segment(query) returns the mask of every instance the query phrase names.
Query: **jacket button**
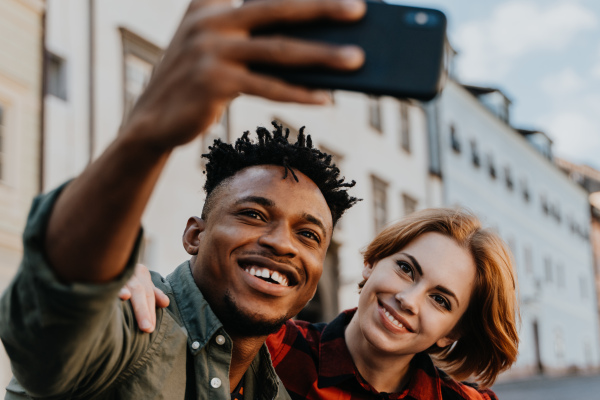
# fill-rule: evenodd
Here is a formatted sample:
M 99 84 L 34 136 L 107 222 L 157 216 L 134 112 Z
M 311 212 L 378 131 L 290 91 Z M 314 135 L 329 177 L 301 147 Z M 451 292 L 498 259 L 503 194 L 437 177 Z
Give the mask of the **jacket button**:
M 192 348 L 195 350 L 196 350 L 200 347 L 200 343 L 198 341 L 194 341 L 192 344 Z
M 210 383 L 212 387 L 216 389 L 217 388 L 221 387 L 222 383 L 222 381 L 218 378 L 213 378 Z
M 222 345 L 224 344 L 226 340 L 224 336 L 222 335 L 218 335 L 215 340 L 218 345 Z

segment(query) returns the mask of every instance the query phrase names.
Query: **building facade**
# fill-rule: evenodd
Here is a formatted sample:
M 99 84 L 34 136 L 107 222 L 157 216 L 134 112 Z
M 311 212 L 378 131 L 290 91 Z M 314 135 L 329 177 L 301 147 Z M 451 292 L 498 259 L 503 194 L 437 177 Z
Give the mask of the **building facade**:
M 0 3 L 0 290 L 4 290 L 18 267 L 22 254 L 21 236 L 32 198 L 40 191 L 40 152 L 42 105 L 43 55 L 43 26 L 45 2 L 41 0 L 5 0 Z M 11 375 L 8 360 L 2 347 L 0 351 L 0 385 L 6 385 Z
M 442 167 L 444 203 L 449 206 L 463 206 L 469 208 L 482 218 L 484 224 L 498 231 L 511 247 L 517 269 L 522 320 L 520 333 L 521 343 L 518 361 L 511 371 L 513 376 L 539 372 L 554 373 L 595 368 L 600 365 L 597 307 L 589 229 L 590 209 L 586 191 L 569 179 L 553 162 L 550 138 L 538 131 L 512 129 L 509 123 L 509 101 L 499 90 L 462 85 L 450 78 L 443 92 L 434 106 L 438 121 L 434 128 L 439 139 L 438 160 Z

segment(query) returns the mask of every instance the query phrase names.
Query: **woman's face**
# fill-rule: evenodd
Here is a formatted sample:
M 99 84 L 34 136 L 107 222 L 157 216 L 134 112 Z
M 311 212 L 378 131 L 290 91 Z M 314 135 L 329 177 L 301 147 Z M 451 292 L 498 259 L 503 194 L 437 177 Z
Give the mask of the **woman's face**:
M 474 283 L 476 271 L 474 261 L 469 251 L 460 247 L 453 239 L 438 233 L 427 233 L 418 237 L 397 253 L 378 261 L 372 266 L 366 265 L 362 275 L 367 280 L 361 292 L 357 314 L 360 333 L 373 347 L 387 354 L 408 355 L 423 351 L 435 344 L 443 348 L 458 339 L 453 330 L 468 306 Z

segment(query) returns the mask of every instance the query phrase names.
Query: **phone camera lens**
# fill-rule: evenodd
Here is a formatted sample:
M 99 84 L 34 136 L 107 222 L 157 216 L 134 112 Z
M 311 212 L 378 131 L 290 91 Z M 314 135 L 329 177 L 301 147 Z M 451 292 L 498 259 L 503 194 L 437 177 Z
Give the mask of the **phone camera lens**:
M 429 16 L 424 12 L 419 12 L 415 14 L 415 22 L 419 25 L 426 25 L 429 20 Z

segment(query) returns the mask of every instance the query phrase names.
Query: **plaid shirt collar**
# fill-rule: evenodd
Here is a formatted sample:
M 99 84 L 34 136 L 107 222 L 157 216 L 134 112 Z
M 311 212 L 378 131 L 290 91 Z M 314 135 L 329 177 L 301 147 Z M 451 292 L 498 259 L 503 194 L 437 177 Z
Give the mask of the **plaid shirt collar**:
M 343 312 L 325 327 L 322 333 L 319 349 L 319 356 L 318 387 L 323 388 L 339 385 L 346 380 L 354 379 L 366 390 L 376 394 L 382 394 L 372 387 L 360 374 L 355 366 L 345 342 L 344 333 L 346 328 L 356 311 L 356 308 Z M 442 400 L 441 387 L 441 377 L 429 356 L 424 353 L 417 353 L 412 361 L 414 374 L 406 389 L 399 393 L 388 393 L 385 397 L 392 400 L 408 398 Z

